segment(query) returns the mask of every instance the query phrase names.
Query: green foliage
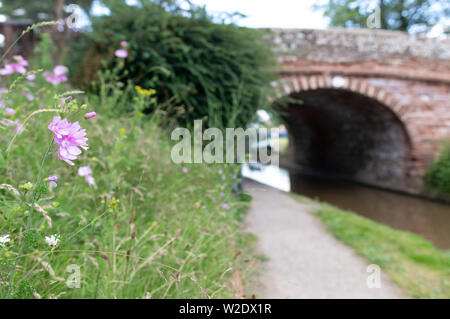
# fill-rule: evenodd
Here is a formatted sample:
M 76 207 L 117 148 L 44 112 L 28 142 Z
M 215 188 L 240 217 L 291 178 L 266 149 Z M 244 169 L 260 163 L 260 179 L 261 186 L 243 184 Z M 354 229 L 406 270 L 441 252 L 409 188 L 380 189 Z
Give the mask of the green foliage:
M 123 76 L 117 79 L 126 85 L 129 80 L 145 89 L 156 89 L 156 98 L 159 104 L 165 104 L 170 100 L 175 107 L 165 111 L 180 124 L 189 127 L 195 119 L 204 119 L 207 126 L 224 127 L 243 127 L 251 120 L 257 109 L 263 107 L 267 100 L 274 63 L 273 55 L 268 43 L 264 40 L 262 31 L 238 27 L 232 24 L 214 23 L 203 9 L 182 10 L 175 4 L 162 6 L 152 1 L 143 1 L 142 7 L 128 6 L 119 1 L 105 1 L 111 10 L 111 15 L 92 18 L 92 32 L 88 33 L 84 43 L 76 42 L 73 49 L 76 54 L 72 63 L 84 66 L 75 68 L 81 72 L 77 75 L 86 85 L 98 80 L 98 71 L 101 66 L 100 60 L 107 59 L 107 66 L 103 69 L 112 69 L 116 64 L 121 63 L 119 58 L 112 58 L 115 50 L 120 48 L 120 41 L 128 41 L 129 57 L 125 59 Z M 145 113 L 154 112 L 154 107 L 148 106 Z
M 435 162 L 427 169 L 425 176 L 426 182 L 429 187 L 433 189 L 438 191 L 441 195 L 449 197 L 450 193 L 450 140 L 444 143 L 439 156 Z
M 35 292 L 35 291 L 34 287 L 30 284 L 28 280 L 22 280 L 17 286 L 14 291 L 14 294 L 11 296 L 15 299 L 29 299 L 34 298 L 33 296 L 33 292 Z
M 50 35 L 46 33 L 40 34 L 40 40 L 34 49 L 34 57 L 35 55 L 34 63 L 44 69 L 48 70 L 52 69 L 54 65 L 53 60 L 53 54 L 55 51 L 55 46 Z
M 367 18 L 374 13 L 375 6 L 380 7 L 381 28 L 383 29 L 413 32 L 425 32 L 431 29 L 441 18 L 450 16 L 450 4 L 444 1 L 434 0 L 380 0 L 376 1 L 368 0 L 330 0 L 325 4 L 316 6 L 316 8 L 324 10 L 324 15 L 331 19 L 330 23 L 332 26 L 353 27 L 366 27 Z

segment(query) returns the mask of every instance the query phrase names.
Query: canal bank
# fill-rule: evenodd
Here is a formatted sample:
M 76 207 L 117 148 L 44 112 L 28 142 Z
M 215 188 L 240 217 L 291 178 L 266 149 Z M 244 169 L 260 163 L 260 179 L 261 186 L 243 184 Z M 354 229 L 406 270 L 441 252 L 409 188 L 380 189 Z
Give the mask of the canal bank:
M 246 230 L 256 235 L 259 239 L 256 249 L 269 260 L 262 263 L 261 276 L 256 279 L 261 285 L 251 285 L 258 296 L 278 297 L 289 296 L 300 298 L 307 298 L 315 296 L 319 298 L 354 298 L 348 291 L 357 291 L 360 298 L 378 298 L 360 287 L 363 274 L 366 278 L 371 274 L 360 271 L 369 264 L 377 264 L 393 283 L 402 289 L 402 296 L 417 298 L 450 298 L 450 252 L 437 248 L 429 241 L 408 231 L 401 231 L 352 212 L 343 210 L 317 200 L 312 187 L 307 197 L 287 192 L 292 187 L 289 172 L 269 167 L 266 173 L 245 167 L 242 174 L 260 182 L 245 180 L 245 190 L 253 196 L 252 207 L 246 219 Z M 394 205 L 397 199 L 390 201 L 382 197 L 362 196 L 363 202 L 371 203 L 375 211 L 387 208 L 381 215 L 389 213 L 394 217 L 399 207 Z M 348 199 L 362 197 L 359 192 L 342 186 L 341 191 Z M 434 225 L 418 217 L 412 219 L 433 229 Z M 391 298 L 400 297 L 394 292 L 383 293 L 383 298 Z M 400 222 L 412 213 L 397 214 L 396 220 Z M 282 191 L 260 184 L 267 182 L 286 191 Z M 423 216 L 427 216 L 427 205 L 424 209 L 416 209 Z M 361 258 L 357 268 L 353 259 L 354 256 Z M 341 288 L 333 290 L 328 286 L 333 284 Z M 348 255 L 344 250 L 350 250 L 354 255 Z M 319 186 L 315 189 L 321 190 L 325 185 Z M 444 211 L 448 213 L 447 206 L 443 206 Z M 270 176 L 269 180 L 264 180 L 264 176 Z M 324 200 L 323 193 L 319 200 Z M 433 205 L 437 203 L 425 201 Z M 347 291 L 348 285 L 353 287 Z M 445 213 L 444 218 L 450 217 Z
M 405 298 L 399 288 L 393 285 L 383 272 L 381 278 L 381 288 L 368 288 L 367 279 L 371 274 L 367 272 L 368 263 L 351 249 L 337 240 L 327 231 L 322 223 L 310 213 L 320 206 L 315 203 L 300 203 L 287 194 L 275 189 L 246 179 L 243 189 L 253 197 L 251 208 L 246 216 L 245 223 L 245 230 L 256 235 L 259 239 L 256 245 L 256 251 L 266 257 L 267 261 L 262 262 L 260 274 L 250 286 L 250 295 L 254 294 L 260 298 Z
M 295 170 L 288 170 L 273 166 L 258 165 L 251 167 L 246 164 L 243 168 L 243 175 L 249 178 L 278 189 L 332 204 L 340 209 L 352 211 L 360 215 L 398 230 L 403 230 L 415 233 L 430 241 L 437 247 L 443 250 L 450 250 L 450 205 L 414 196 L 392 192 L 351 182 L 308 175 L 303 174 Z

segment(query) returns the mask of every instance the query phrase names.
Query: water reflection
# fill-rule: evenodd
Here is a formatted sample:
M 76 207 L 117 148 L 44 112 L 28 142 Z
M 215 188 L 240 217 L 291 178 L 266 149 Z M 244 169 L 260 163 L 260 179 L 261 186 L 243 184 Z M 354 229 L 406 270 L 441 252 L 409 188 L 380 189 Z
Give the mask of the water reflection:
M 283 191 L 290 192 L 290 183 L 289 172 L 276 166 L 269 165 L 255 164 L 244 164 L 242 168 L 242 172 L 243 176 L 256 181 L 260 183 L 265 184 Z
M 410 196 L 398 194 L 350 183 L 325 179 L 316 177 L 312 177 L 271 166 L 262 166 L 256 170 L 248 166 L 243 166 L 243 176 L 285 191 L 291 191 L 306 196 L 328 202 L 340 208 L 350 210 L 378 222 L 386 224 L 394 228 L 414 232 L 430 240 L 438 247 L 444 249 L 450 249 L 450 205 L 443 204 Z

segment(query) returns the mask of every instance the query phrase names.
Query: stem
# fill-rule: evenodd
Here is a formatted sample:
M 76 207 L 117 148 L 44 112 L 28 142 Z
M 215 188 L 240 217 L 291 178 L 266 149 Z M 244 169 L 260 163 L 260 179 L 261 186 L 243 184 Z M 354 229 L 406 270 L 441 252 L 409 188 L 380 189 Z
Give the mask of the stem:
M 24 35 L 38 27 L 53 25 L 59 23 L 56 21 L 49 21 L 47 22 L 43 22 L 36 24 L 33 25 L 24 30 L 8 48 L 0 58 L 0 62 L 2 62 L 10 51 Z
M 105 210 L 102 214 L 94 218 L 91 222 L 84 226 L 80 229 L 71 235 L 67 240 L 68 241 L 69 241 L 82 231 L 91 225 L 95 223 L 101 218 L 106 215 L 107 211 Z
M 52 139 L 42 159 L 41 165 L 39 171 L 37 179 L 32 191 L 31 208 L 28 216 L 27 225 L 23 237 L 27 234 L 31 227 L 32 216 L 33 214 L 37 188 L 42 178 L 43 169 L 47 157 L 55 141 Z M 25 243 L 22 237 L 21 241 L 19 251 L 11 270 L 10 275 L 7 297 L 8 298 L 10 297 L 16 271 L 19 259 L 22 255 Z
M 58 109 L 42 109 L 33 112 L 26 118 L 22 124 L 21 123 L 22 128 L 25 128 L 25 125 L 28 121 L 30 119 L 35 115 L 40 113 L 47 112 L 59 112 L 62 110 Z M 19 134 L 15 134 L 8 144 L 6 151 L 7 156 L 9 152 L 11 148 L 11 147 L 14 142 L 16 138 Z
M 13 48 L 17 43 L 25 34 L 23 31 L 20 36 L 17 38 L 16 39 L 8 48 L 5 52 L 0 58 L 0 62 L 4 60 L 4 59 L 12 48 Z

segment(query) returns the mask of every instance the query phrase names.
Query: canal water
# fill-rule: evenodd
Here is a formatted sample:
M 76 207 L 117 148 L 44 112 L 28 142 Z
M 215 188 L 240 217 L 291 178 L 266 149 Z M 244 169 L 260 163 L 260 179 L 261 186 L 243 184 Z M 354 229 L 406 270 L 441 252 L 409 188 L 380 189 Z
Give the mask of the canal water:
M 396 229 L 410 231 L 420 235 L 433 242 L 436 247 L 446 250 L 450 250 L 450 205 L 410 196 L 377 189 L 357 184 L 308 176 L 273 166 L 267 166 L 258 164 L 250 166 L 246 164 L 242 170 L 243 176 L 279 189 L 283 191 L 290 191 L 305 196 L 327 202 L 342 209 L 349 210 L 378 222 L 388 225 Z

